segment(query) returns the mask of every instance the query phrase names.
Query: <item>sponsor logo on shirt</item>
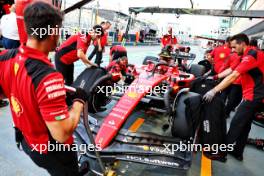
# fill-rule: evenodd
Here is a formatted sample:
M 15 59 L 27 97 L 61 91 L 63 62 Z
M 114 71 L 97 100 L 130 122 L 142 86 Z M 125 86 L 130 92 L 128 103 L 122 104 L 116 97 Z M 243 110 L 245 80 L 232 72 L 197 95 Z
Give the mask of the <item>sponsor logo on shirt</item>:
M 16 97 L 12 96 L 10 97 L 12 98 L 10 98 L 12 110 L 16 115 L 18 118 L 23 112 L 23 108 L 21 104 Z
M 51 92 L 55 90 L 59 90 L 65 87 L 64 86 L 63 84 L 55 84 L 47 87 L 45 88 L 47 89 L 45 89 L 47 93 Z
M 225 53 L 221 53 L 219 57 L 222 59 L 225 58 Z
M 57 91 L 53 93 L 48 94 L 48 97 L 49 99 L 53 99 L 61 96 L 66 95 L 66 91 L 64 90 L 60 91 Z
M 53 83 L 58 82 L 63 82 L 63 79 L 61 78 L 59 79 L 53 79 L 46 82 L 44 82 L 44 86 L 46 86 Z

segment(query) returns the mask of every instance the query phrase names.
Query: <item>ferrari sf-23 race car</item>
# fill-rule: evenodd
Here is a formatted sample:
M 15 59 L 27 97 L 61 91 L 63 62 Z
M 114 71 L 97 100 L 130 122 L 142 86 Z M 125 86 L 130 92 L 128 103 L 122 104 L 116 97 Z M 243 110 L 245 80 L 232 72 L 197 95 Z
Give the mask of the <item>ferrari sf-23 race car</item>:
M 183 72 L 177 65 L 170 65 L 154 57 L 146 57 L 142 66 L 138 67 L 128 64 L 125 84 L 119 85 L 116 73 L 108 73 L 104 68 L 89 68 L 83 71 L 74 82 L 73 87 L 79 87 L 84 89 L 88 93 L 89 97 L 86 109 L 83 114 L 83 118 L 75 132 L 75 140 L 78 145 L 84 144 L 97 146 L 100 149 L 93 151 L 86 151 L 79 156 L 79 162 L 88 164 L 92 172 L 98 175 L 113 175 L 113 167 L 117 161 L 125 161 L 165 167 L 176 169 L 186 170 L 190 167 L 192 159 L 192 151 L 177 151 L 172 149 L 175 144 L 186 143 L 194 143 L 199 120 L 198 115 L 192 114 L 186 115 L 185 111 L 186 101 L 190 98 L 196 99 L 198 105 L 201 100 L 200 94 L 188 92 L 188 88 L 195 77 L 192 73 Z M 140 122 L 144 121 L 138 116 L 144 116 L 146 120 L 150 125 L 142 130 L 134 130 L 139 128 Z M 164 126 L 155 126 L 157 121 L 161 120 L 161 116 L 156 115 L 162 113 Z M 195 65 L 195 74 L 203 72 L 203 68 Z M 154 115 L 148 114 L 148 112 L 155 112 Z M 109 87 L 112 91 L 109 95 Z M 164 134 L 166 124 L 167 130 Z M 184 57 L 189 57 L 189 55 L 185 55 Z M 193 103 L 192 107 L 195 108 Z

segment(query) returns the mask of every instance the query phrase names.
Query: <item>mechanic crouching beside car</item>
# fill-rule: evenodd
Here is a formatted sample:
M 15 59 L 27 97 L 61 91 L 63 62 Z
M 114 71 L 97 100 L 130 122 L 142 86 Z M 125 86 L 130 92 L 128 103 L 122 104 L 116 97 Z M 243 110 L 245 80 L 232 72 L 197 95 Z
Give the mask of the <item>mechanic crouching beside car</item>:
M 231 45 L 235 50 L 237 54 L 241 56 L 241 61 L 231 74 L 224 79 L 221 83 L 205 94 L 204 99 L 210 102 L 216 94 L 222 91 L 229 86 L 236 80 L 241 76 L 241 82 L 243 94 L 243 99 L 238 107 L 236 112 L 232 120 L 227 136 L 227 144 L 235 144 L 234 149 L 230 154 L 240 161 L 244 160 L 243 159 L 243 154 L 244 150 L 251 127 L 251 124 L 254 118 L 254 116 L 257 110 L 264 102 L 264 57 L 262 52 L 255 49 L 249 46 L 249 38 L 244 34 L 237 34 L 230 39 Z
M 28 35 L 28 39 L 26 45 L 17 49 L 7 50 L 3 51 L 0 56 L 0 70 L 5 70 L 0 72 L 0 85 L 5 95 L 10 101 L 12 114 L 16 132 L 16 140 L 18 147 L 22 144 L 23 151 L 31 158 L 34 163 L 48 171 L 51 176 L 74 176 L 79 174 L 78 167 L 77 155 L 76 151 L 71 150 L 73 146 L 73 133 L 80 119 L 80 115 L 87 97 L 86 93 L 82 89 L 77 89 L 76 93 L 72 94 L 73 103 L 72 107 L 69 111 L 65 101 L 66 91 L 64 85 L 64 80 L 62 75 L 54 69 L 48 58 L 49 52 L 55 50 L 60 34 L 40 35 L 33 33 L 33 29 L 42 28 L 48 29 L 49 27 L 56 29 L 62 25 L 63 16 L 60 11 L 48 4 L 43 2 L 37 2 L 27 6 L 24 12 L 26 30 Z M 48 150 L 50 144 L 68 144 L 65 151 L 54 151 Z

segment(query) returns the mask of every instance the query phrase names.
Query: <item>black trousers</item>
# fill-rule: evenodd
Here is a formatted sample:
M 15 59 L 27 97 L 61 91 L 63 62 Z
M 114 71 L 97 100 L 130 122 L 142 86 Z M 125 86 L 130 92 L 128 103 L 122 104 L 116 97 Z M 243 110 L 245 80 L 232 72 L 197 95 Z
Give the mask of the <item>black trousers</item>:
M 237 84 L 232 84 L 230 87 L 229 93 L 228 93 L 227 97 L 227 101 L 225 109 L 226 115 L 227 115 L 230 116 L 228 115 L 232 112 L 230 111 L 234 111 L 237 106 L 238 106 L 242 99 L 242 89 L 241 85 Z
M 26 140 L 22 140 L 22 146 L 24 151 L 32 160 L 38 166 L 47 170 L 51 176 L 78 176 L 79 172 L 78 170 L 78 166 L 77 153 L 72 151 L 60 151 L 48 152 L 48 154 L 41 154 L 36 151 L 31 151 L 31 149 L 25 141 Z
M 91 60 L 93 60 L 91 59 L 95 56 L 93 55 L 96 55 L 95 63 L 99 66 L 100 66 L 102 60 L 103 54 L 103 49 L 105 48 L 102 48 L 102 51 L 100 51 L 98 50 L 98 46 L 94 46 L 94 48 L 90 55 L 89 55 L 88 59 Z
M 62 74 L 64 78 L 65 82 L 65 84 L 71 86 L 73 82 L 74 78 L 74 64 L 67 65 L 61 62 L 59 57 L 56 54 L 55 57 L 55 62 L 56 70 Z
M 251 127 L 252 122 L 254 118 L 254 116 L 258 108 L 262 105 L 262 101 L 249 101 L 243 100 L 240 104 L 235 115 L 232 120 L 231 123 L 227 136 L 227 143 L 230 144 L 234 144 L 235 142 L 234 152 L 238 155 L 242 155 L 244 151 L 244 150 Z

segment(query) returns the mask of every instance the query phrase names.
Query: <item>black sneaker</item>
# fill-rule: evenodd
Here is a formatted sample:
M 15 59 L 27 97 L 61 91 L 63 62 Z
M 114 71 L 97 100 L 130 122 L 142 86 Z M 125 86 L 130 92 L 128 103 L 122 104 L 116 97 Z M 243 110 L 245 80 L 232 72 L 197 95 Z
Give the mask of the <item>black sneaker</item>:
M 243 161 L 243 155 L 242 154 L 238 154 L 233 151 L 232 152 L 228 152 L 228 154 L 229 154 L 235 158 L 235 159 L 239 161 Z

